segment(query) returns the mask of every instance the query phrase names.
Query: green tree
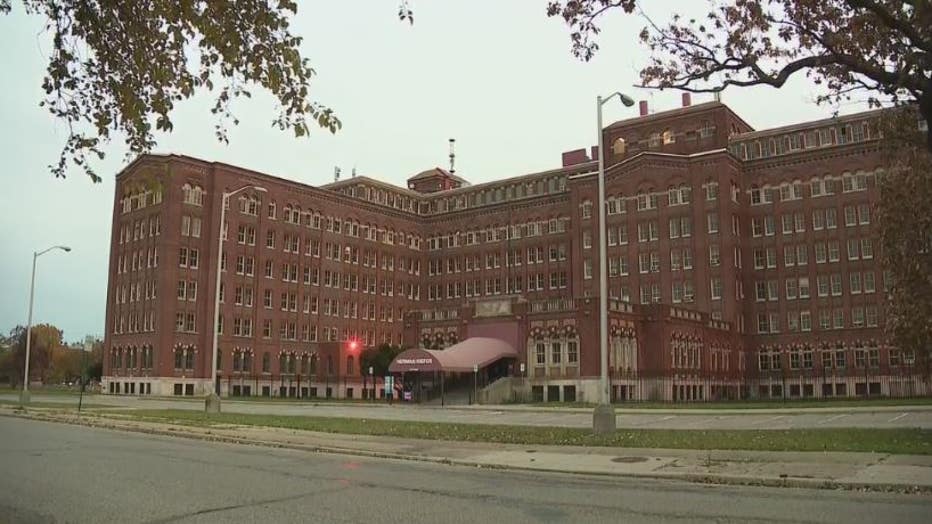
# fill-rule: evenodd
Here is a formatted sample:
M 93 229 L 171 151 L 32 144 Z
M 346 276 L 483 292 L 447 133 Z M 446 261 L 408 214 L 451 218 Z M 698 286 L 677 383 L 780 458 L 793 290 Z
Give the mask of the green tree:
M 50 324 L 33 325 L 31 330 L 30 365 L 30 380 L 38 380 L 44 383 L 48 382 L 52 365 L 53 355 L 62 345 L 62 330 Z M 11 349 L 10 368 L 9 375 L 12 383 L 21 384 L 25 361 L 26 345 L 26 327 L 18 326 L 9 333 L 11 338 L 15 337 L 15 342 Z
M 405 350 L 403 347 L 389 344 L 383 344 L 375 348 L 369 348 L 362 352 L 360 356 L 360 361 L 363 371 L 367 374 L 369 366 L 373 367 L 375 376 L 386 376 L 389 372 L 389 366 L 398 354 Z
M 929 373 L 932 360 L 932 175 L 932 156 L 922 146 L 922 138 L 915 128 L 916 114 L 912 110 L 889 113 L 883 121 L 886 171 L 880 180 L 881 198 L 879 209 L 879 226 L 881 235 L 883 263 L 892 278 L 888 292 L 890 298 L 885 317 L 885 326 L 888 334 L 895 345 L 905 349 L 918 349 L 919 367 Z
M 129 156 L 145 152 L 155 147 L 154 130 L 172 131 L 171 113 L 176 104 L 202 90 L 217 91 L 212 113 L 216 116 L 216 138 L 227 143 L 227 123 L 238 124 L 230 105 L 238 97 L 249 97 L 255 85 L 276 97 L 279 108 L 271 123 L 300 137 L 318 125 L 334 133 L 341 125 L 333 111 L 311 98 L 311 81 L 316 73 L 300 52 L 301 38 L 290 33 L 290 21 L 297 11 L 297 2 L 289 0 L 257 0 L 219 1 L 173 0 L 100 1 L 82 0 L 20 0 L 26 12 L 46 19 L 45 29 L 51 35 L 52 45 L 42 86 L 45 94 L 40 104 L 69 127 L 68 138 L 57 162 L 49 166 L 55 176 L 64 177 L 70 164 L 80 167 L 95 182 L 101 181 L 91 165 L 93 158 L 104 158 L 103 147 L 115 132 L 124 135 Z M 0 14 L 10 13 L 15 0 L 0 0 Z
M 557 0 L 548 2 L 547 16 L 562 18 L 570 27 L 573 54 L 587 61 L 598 51 L 599 18 L 611 11 L 636 12 L 645 18 L 646 26 L 638 36 L 651 52 L 650 62 L 640 73 L 643 86 L 663 89 L 672 88 L 695 92 L 717 92 L 731 86 L 767 85 L 778 88 L 794 75 L 803 75 L 824 89 L 818 100 L 822 102 L 839 102 L 862 92 L 874 107 L 883 103 L 916 102 L 925 120 L 932 122 L 932 2 L 924 0 L 710 0 L 707 15 L 697 19 L 686 19 L 677 15 L 667 22 L 654 21 L 646 14 L 647 3 L 636 0 Z M 926 148 L 932 152 L 932 129 L 925 136 Z

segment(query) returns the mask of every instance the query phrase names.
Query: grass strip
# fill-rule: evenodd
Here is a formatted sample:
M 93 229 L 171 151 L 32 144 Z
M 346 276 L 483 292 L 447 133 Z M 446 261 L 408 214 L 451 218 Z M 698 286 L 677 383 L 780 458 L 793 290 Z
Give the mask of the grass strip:
M 750 409 L 813 408 L 838 408 L 861 407 L 898 406 L 917 406 L 932 405 L 932 397 L 927 398 L 888 399 L 849 399 L 827 400 L 761 400 L 705 402 L 701 401 L 676 403 L 672 402 L 621 402 L 612 405 L 617 409 L 675 409 L 692 410 L 715 409 Z M 579 402 L 571 403 L 547 402 L 512 404 L 518 406 L 557 408 L 593 408 L 596 404 Z
M 69 409 L 76 410 L 78 406 L 78 401 L 76 400 L 70 402 L 39 402 L 35 401 L 31 402 L 24 407 L 28 410 L 33 408 L 44 409 Z M 102 404 L 94 404 L 86 402 L 82 402 L 82 409 L 101 408 L 113 407 Z M 12 406 L 17 407 L 21 406 L 20 401 L 10 400 L 0 400 L 0 406 Z
M 281 428 L 332 433 L 455 441 L 535 445 L 561 445 L 708 450 L 791 451 L 868 452 L 932 455 L 932 430 L 910 429 L 836 428 L 776 430 L 696 430 L 620 429 L 612 435 L 596 436 L 588 429 L 574 428 L 442 423 L 325 417 L 291 416 L 227 413 L 215 414 L 181 410 L 135 410 L 118 412 L 132 419 L 195 426 L 226 424 Z

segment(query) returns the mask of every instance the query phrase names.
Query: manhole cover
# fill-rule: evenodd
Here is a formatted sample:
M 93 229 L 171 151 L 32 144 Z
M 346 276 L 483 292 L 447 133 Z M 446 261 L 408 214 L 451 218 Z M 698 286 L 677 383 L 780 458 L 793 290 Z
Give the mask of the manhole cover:
M 649 459 L 645 457 L 634 457 L 628 456 L 630 457 L 619 457 L 611 458 L 612 462 L 619 463 L 636 463 L 645 462 Z

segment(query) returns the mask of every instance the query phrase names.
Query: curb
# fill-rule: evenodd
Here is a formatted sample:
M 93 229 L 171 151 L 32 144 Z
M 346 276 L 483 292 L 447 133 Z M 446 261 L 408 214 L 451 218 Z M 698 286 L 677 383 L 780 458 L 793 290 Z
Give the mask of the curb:
M 527 472 L 536 472 L 616 478 L 661 480 L 720 485 L 841 490 L 853 491 L 892 492 L 911 494 L 932 494 L 932 486 L 917 486 L 898 484 L 877 484 L 785 477 L 778 478 L 712 474 L 617 473 L 530 467 L 496 464 L 441 457 L 374 451 L 355 448 L 309 445 L 287 442 L 248 439 L 240 437 L 192 431 L 183 426 L 168 426 L 172 429 L 145 428 L 109 421 L 105 422 L 99 418 L 61 417 L 50 414 L 0 412 L 0 416 L 145 434 L 242 445 L 249 445 L 311 452 L 428 463 L 453 466 Z

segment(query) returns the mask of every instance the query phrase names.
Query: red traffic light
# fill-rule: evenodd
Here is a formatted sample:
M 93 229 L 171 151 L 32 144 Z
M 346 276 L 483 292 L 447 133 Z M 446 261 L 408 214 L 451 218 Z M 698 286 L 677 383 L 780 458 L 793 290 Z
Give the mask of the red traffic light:
M 358 340 L 354 339 L 350 339 L 348 342 L 348 348 L 349 350 L 354 352 L 358 350 L 359 348 L 359 344 Z

